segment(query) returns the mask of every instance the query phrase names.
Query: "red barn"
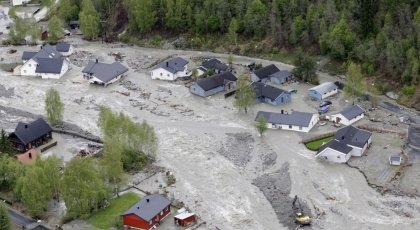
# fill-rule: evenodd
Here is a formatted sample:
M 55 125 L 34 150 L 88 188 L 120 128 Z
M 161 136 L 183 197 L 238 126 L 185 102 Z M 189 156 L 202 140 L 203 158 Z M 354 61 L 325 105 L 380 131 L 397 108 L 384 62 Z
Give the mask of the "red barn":
M 170 207 L 171 201 L 161 195 L 157 194 L 152 194 L 144 197 L 138 202 L 129 209 L 122 215 L 124 227 L 128 228 L 143 229 L 149 230 L 156 226 L 160 224 L 161 220 L 170 214 Z
M 191 223 L 194 223 L 196 221 L 196 217 L 194 213 L 184 212 L 175 216 L 174 219 L 175 224 L 181 226 L 187 226 Z

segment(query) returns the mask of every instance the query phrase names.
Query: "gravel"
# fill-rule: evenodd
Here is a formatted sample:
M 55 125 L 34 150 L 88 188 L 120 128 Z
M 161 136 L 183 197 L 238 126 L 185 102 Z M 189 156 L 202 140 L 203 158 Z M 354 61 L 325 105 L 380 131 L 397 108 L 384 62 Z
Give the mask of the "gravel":
M 69 58 L 71 63 L 76 66 L 79 67 L 83 67 L 87 65 L 89 61 L 95 59 L 93 53 L 86 51 L 75 51 Z M 101 59 L 100 61 L 102 61 Z
M 223 146 L 218 150 L 219 153 L 228 159 L 237 166 L 241 167 L 245 167 L 251 159 L 252 144 L 254 141 L 254 139 L 250 133 L 226 133 L 227 139 Z
M 266 198 L 270 203 L 276 214 L 279 222 L 290 229 L 294 229 L 298 226 L 294 222 L 295 213 L 298 211 L 292 204 L 294 199 L 295 198 L 290 196 L 291 188 L 291 178 L 289 172 L 289 164 L 285 162 L 282 167 L 273 173 L 263 175 L 254 179 L 252 184 L 259 188 L 263 193 Z M 310 210 L 306 203 L 301 199 L 298 198 L 298 201 L 296 202 L 296 206 L 301 208 L 304 214 L 311 216 Z
M 14 96 L 15 95 L 14 90 L 14 88 L 10 88 L 6 89 L 6 87 L 0 84 L 0 97 L 10 98 Z

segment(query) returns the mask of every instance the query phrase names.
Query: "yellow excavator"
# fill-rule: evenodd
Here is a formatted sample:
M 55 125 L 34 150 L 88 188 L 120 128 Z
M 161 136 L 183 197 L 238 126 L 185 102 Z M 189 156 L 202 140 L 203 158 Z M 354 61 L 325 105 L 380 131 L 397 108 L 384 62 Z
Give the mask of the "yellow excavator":
M 296 223 L 300 226 L 306 226 L 311 224 L 312 220 L 310 216 L 304 214 L 299 201 L 297 195 L 296 195 L 293 201 L 292 206 L 294 209 L 295 210 L 297 209 L 294 222 Z M 298 202 L 298 207 L 296 206 L 296 202 Z

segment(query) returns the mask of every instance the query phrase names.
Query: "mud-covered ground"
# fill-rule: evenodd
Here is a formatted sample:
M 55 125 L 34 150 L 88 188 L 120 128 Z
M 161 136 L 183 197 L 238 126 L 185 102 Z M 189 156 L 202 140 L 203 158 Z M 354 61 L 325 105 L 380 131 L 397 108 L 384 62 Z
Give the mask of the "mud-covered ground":
M 307 99 L 306 92 L 311 86 L 307 84 L 285 84 L 284 89 L 297 88 L 299 93 L 293 95 L 292 104 L 280 107 L 265 105 L 256 105 L 248 114 L 240 113 L 232 107 L 233 98 L 225 98 L 221 95 L 204 98 L 193 96 L 184 85 L 150 79 L 148 65 L 169 55 L 180 56 L 190 61 L 190 66 L 197 66 L 191 61 L 204 56 L 214 56 L 226 61 L 226 55 L 203 52 L 149 49 L 117 44 L 105 44 L 83 41 L 76 37 L 67 40 L 74 45 L 77 53 L 69 58 L 71 70 L 59 80 L 44 80 L 37 78 L 14 76 L 9 72 L 0 72 L 0 85 L 1 126 L 11 131 L 19 119 L 30 120 L 30 118 L 10 116 L 7 108 L 15 108 L 44 116 L 44 93 L 51 87 L 57 88 L 65 105 L 64 120 L 96 136 L 101 136 L 97 124 L 98 106 L 106 105 L 118 112 L 122 111 L 138 122 L 145 120 L 154 126 L 159 139 L 159 146 L 155 164 L 164 171 L 158 172 L 155 179 L 141 174 L 131 176 L 128 181 L 148 192 L 166 192 L 170 198 L 181 202 L 207 223 L 198 229 L 293 229 L 291 203 L 296 194 L 303 208 L 314 217 L 313 229 L 393 229 L 397 226 L 404 229 L 418 229 L 420 202 L 415 198 L 379 193 L 368 185 L 365 178 L 358 170 L 345 165 L 336 165 L 316 160 L 313 153 L 305 148 L 300 142 L 309 135 L 337 129 L 330 125 L 315 128 L 311 134 L 301 134 L 278 130 L 270 130 L 262 137 L 258 136 L 253 125 L 256 112 L 260 110 L 272 111 L 291 110 L 316 112 L 318 104 Z M 114 52 L 124 55 L 122 64 L 131 67 L 126 78 L 105 88 L 89 84 L 82 80 L 81 70 L 88 59 L 97 59 L 109 62 L 115 61 Z M 266 64 L 274 63 L 281 69 L 291 69 L 290 65 L 246 57 L 234 56 L 234 63 L 238 71 L 251 62 Z M 17 60 L 24 50 L 37 50 L 37 47 L 12 47 L 19 51 L 15 54 L 7 54 L 8 47 L 1 47 L 0 54 L 4 62 Z M 340 94 L 332 98 L 334 112 L 351 103 Z M 90 229 L 88 225 L 79 221 L 65 225 L 64 229 Z M 167 186 L 166 171 L 173 173 L 177 183 Z M 335 79 L 320 72 L 321 82 Z

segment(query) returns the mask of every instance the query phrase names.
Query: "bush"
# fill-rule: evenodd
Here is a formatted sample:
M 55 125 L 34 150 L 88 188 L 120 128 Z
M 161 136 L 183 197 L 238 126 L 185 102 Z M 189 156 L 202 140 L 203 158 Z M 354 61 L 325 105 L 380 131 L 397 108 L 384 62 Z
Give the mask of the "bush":
M 309 150 L 314 151 L 318 151 L 318 150 L 321 145 L 330 141 L 333 139 L 333 136 L 328 136 L 330 137 L 325 137 L 320 139 L 311 141 L 305 144 L 305 145 Z
M 130 150 L 131 149 L 125 149 L 122 154 L 122 158 L 123 166 L 124 170 L 128 172 L 137 171 L 141 170 L 149 161 L 149 159 L 143 152 Z
M 401 93 L 402 94 L 406 96 L 410 96 L 414 95 L 414 94 L 416 90 L 415 86 L 408 86 L 406 85 L 402 88 Z

